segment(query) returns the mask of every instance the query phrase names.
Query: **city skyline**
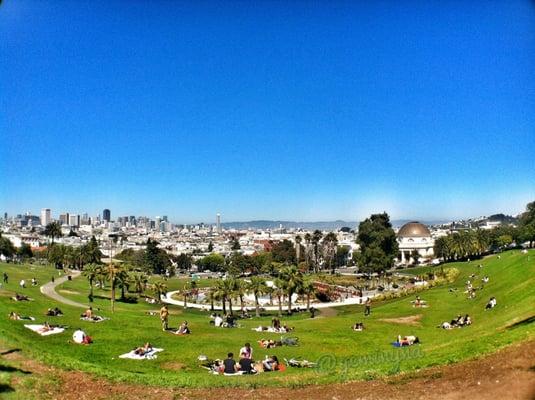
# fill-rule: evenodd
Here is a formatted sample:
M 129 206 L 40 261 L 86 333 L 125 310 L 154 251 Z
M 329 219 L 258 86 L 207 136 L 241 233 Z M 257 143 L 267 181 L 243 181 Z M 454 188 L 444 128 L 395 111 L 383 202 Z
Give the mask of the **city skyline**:
M 41 208 L 95 214 L 108 207 L 116 215 L 168 215 L 171 220 L 186 223 L 213 221 L 218 211 L 225 222 L 263 219 L 300 221 L 361 220 L 372 213 L 387 211 L 393 219 L 457 219 L 497 213 L 517 214 L 535 197 L 535 94 L 533 31 L 533 4 L 525 2 L 454 4 L 429 3 L 424 5 L 351 3 L 317 4 L 236 3 L 223 8 L 209 2 L 175 4 L 162 2 L 128 4 L 112 0 L 107 6 L 20 1 L 3 3 L 0 15 L 2 98 L 0 162 L 0 209 L 12 215 L 29 210 L 39 215 Z

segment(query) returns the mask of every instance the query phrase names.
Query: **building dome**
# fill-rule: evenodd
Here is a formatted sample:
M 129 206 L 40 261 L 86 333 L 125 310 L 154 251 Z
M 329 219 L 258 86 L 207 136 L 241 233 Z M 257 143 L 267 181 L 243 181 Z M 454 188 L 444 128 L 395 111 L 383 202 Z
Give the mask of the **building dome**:
M 407 223 L 401 227 L 397 234 L 398 237 L 408 237 L 406 238 L 415 237 L 430 237 L 431 235 L 430 231 L 425 225 L 415 221 Z

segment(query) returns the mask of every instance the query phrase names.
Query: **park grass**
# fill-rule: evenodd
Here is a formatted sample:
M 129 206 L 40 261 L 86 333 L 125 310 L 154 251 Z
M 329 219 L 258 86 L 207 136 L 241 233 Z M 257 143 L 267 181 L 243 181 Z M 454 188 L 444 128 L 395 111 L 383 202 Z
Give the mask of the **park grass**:
M 301 346 L 263 350 L 255 343 L 263 337 L 278 339 L 278 334 L 253 332 L 250 328 L 270 324 L 271 315 L 240 321 L 242 328 L 222 329 L 211 326 L 206 312 L 171 306 L 171 326 L 177 327 L 182 320 L 188 320 L 193 335 L 177 336 L 162 331 L 158 317 L 146 315 L 147 310 L 157 310 L 158 306 L 141 301 L 135 304 L 117 302 L 115 313 L 111 314 L 107 290 L 95 290 L 94 308 L 100 308 L 99 314 L 112 319 L 103 323 L 93 324 L 79 320 L 80 309 L 56 303 L 41 294 L 38 287 L 30 287 L 21 291 L 36 300 L 31 302 L 12 302 L 9 297 L 19 290 L 18 283 L 22 277 L 28 282 L 34 276 L 42 283 L 49 281 L 52 274 L 57 274 L 52 267 L 0 264 L 0 270 L 8 273 L 11 281 L 0 290 L 0 335 L 9 342 L 42 361 L 66 369 L 87 371 L 113 380 L 161 386 L 190 387 L 239 386 L 245 387 L 274 386 L 296 387 L 307 384 L 322 384 L 359 379 L 370 379 L 400 373 L 414 373 L 425 367 L 453 363 L 482 356 L 510 344 L 535 338 L 535 324 L 528 319 L 535 314 L 535 251 L 524 254 L 517 250 L 471 262 L 454 263 L 447 265 L 459 269 L 460 274 L 454 283 L 421 292 L 420 296 L 430 304 L 430 308 L 416 309 L 411 306 L 412 296 L 373 304 L 371 316 L 364 318 L 362 306 L 347 306 L 336 308 L 336 316 L 326 312 L 311 320 L 306 313 L 284 318 L 283 322 L 297 329 L 290 335 L 299 337 Z M 224 358 L 229 350 L 238 353 L 240 347 L 249 340 L 253 345 L 255 359 L 274 353 L 280 358 L 298 357 L 321 362 L 318 369 L 288 369 L 282 373 L 269 373 L 232 379 L 211 375 L 198 366 L 197 358 L 201 353 L 213 358 Z M 62 334 L 42 338 L 24 327 L 24 321 L 8 321 L 7 314 L 12 311 L 36 317 L 38 323 L 48 320 L 72 327 Z M 119 355 L 147 341 L 166 350 L 155 360 L 136 361 L 119 359 Z M 59 286 L 58 291 L 62 296 L 86 304 L 88 288 L 87 279 L 80 277 Z M 465 283 L 471 273 L 490 276 L 490 282 L 470 301 L 463 292 Z M 471 327 L 446 331 L 436 328 L 441 322 L 450 320 L 460 313 L 470 315 L 474 321 Z M 73 329 L 81 326 L 96 341 L 91 346 L 82 346 L 69 343 Z M 390 343 L 399 335 L 418 335 L 423 344 L 407 348 L 393 348 Z M 45 309 L 58 305 L 65 313 L 64 317 L 44 317 Z M 420 316 L 415 326 L 391 321 L 401 317 Z M 165 282 L 170 290 L 180 289 L 185 281 L 173 278 Z M 483 311 L 490 296 L 496 296 L 499 305 L 493 310 Z M 362 332 L 353 332 L 349 327 L 357 321 L 364 322 L 366 329 Z M 482 271 L 476 267 L 483 263 Z M 204 287 L 211 282 L 201 282 Z

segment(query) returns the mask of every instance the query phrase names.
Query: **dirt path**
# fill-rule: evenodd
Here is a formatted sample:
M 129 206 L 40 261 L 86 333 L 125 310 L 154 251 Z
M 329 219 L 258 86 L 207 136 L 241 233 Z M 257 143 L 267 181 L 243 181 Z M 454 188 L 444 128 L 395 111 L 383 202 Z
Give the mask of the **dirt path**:
M 54 280 L 54 282 L 49 282 L 41 286 L 40 290 L 42 294 L 53 299 L 58 302 L 68 305 L 81 308 L 87 308 L 87 306 L 77 302 L 68 299 L 58 294 L 55 290 L 56 286 L 61 284 L 68 280 L 68 275 L 65 275 L 61 277 Z M 78 277 L 82 273 L 79 271 L 71 271 L 69 274 L 74 278 Z
M 198 389 L 172 389 L 142 386 L 130 384 L 113 383 L 81 372 L 59 370 L 26 358 L 19 352 L 3 351 L 1 365 L 3 371 L 12 371 L 13 377 L 8 385 L 0 385 L 0 394 L 3 387 L 15 392 L 23 398 L 75 400 L 102 400 L 106 399 L 127 400 L 179 400 L 238 398 L 279 400 L 292 399 L 342 400 L 349 399 L 372 400 L 377 399 L 410 400 L 419 399 L 444 399 L 448 400 L 467 399 L 508 399 L 531 400 L 535 398 L 535 341 L 511 346 L 483 359 L 471 361 L 454 365 L 431 368 L 413 375 L 402 375 L 383 380 L 306 387 L 297 389 L 277 388 L 245 389 L 218 388 Z M 19 376 L 22 370 L 28 375 Z M 28 384 L 27 379 L 33 380 L 33 384 Z

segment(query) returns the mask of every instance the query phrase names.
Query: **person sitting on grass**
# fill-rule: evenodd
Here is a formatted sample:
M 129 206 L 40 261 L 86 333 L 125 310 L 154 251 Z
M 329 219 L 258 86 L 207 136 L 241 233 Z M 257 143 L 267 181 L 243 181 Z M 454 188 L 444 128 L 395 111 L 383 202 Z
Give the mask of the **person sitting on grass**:
M 186 321 L 184 321 L 180 326 L 178 330 L 175 333 L 179 335 L 184 335 L 189 334 L 191 333 L 189 328 L 188 326 L 188 322 Z
M 270 356 L 272 357 L 267 357 L 262 363 L 265 372 L 276 371 L 279 369 L 279 363 L 278 358 L 274 355 Z
M 93 316 L 93 311 L 91 305 L 85 312 L 81 314 L 81 318 L 92 319 L 94 315 Z
M 495 307 L 497 303 L 497 302 L 495 297 L 491 297 L 485 308 L 485 310 L 491 309 Z
M 151 352 L 153 349 L 152 345 L 148 342 L 143 345 L 145 346 L 135 348 L 134 350 L 134 354 L 141 356 L 143 356 Z
M 215 318 L 214 319 L 214 326 L 217 327 L 222 327 L 223 323 L 223 320 L 220 314 L 216 314 Z
M 352 329 L 355 331 L 361 331 L 365 328 L 364 327 L 362 322 L 357 322 L 353 325 Z
M 464 322 L 463 326 L 467 326 L 471 325 L 472 322 L 470 317 L 467 313 L 464 318 Z
M 253 374 L 257 372 L 254 368 L 254 363 L 251 357 L 246 353 L 241 353 L 239 363 L 239 370 L 243 372 L 241 373 L 248 374 Z
M 398 334 L 397 343 L 401 346 L 411 346 L 411 345 L 420 343 L 419 338 L 416 336 L 404 336 L 403 338 L 399 335 Z
M 227 314 L 225 322 L 223 323 L 223 327 L 229 328 L 233 328 L 237 326 L 235 317 L 231 314 Z
M 489 282 L 489 278 L 488 276 L 484 276 L 482 279 L 483 284 L 484 283 L 488 283 Z
M 54 328 L 54 327 L 50 325 L 48 321 L 45 321 L 42 327 L 38 329 L 38 332 L 41 333 L 45 333 L 53 330 Z
M 246 342 L 242 348 L 240 350 L 240 357 L 245 357 L 249 359 L 252 359 L 253 357 L 253 350 L 249 342 Z
M 223 362 L 223 373 L 228 374 L 233 374 L 237 372 L 238 368 L 234 359 L 233 358 L 233 353 L 229 352 L 226 359 Z
M 453 329 L 453 326 L 449 323 L 446 321 L 444 322 L 440 325 L 437 327 L 448 330 Z
M 92 343 L 93 342 L 91 337 L 87 335 L 84 331 L 79 328 L 77 328 L 73 334 L 72 338 L 75 343 L 80 344 L 88 345 Z

